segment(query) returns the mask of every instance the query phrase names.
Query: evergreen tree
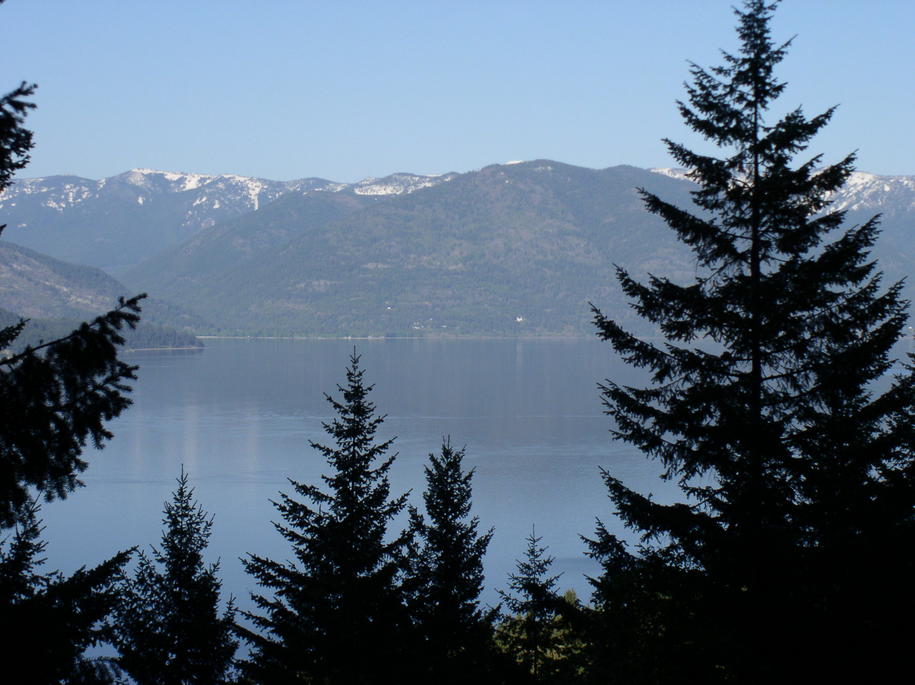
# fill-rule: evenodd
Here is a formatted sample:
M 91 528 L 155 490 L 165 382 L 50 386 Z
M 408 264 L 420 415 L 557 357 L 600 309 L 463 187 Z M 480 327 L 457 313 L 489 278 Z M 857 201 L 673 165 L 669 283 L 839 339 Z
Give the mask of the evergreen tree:
M 491 659 L 492 617 L 480 609 L 479 599 L 484 583 L 483 562 L 493 531 L 479 532 L 479 517 L 470 517 L 473 469 L 465 472 L 463 468 L 464 449 L 454 450 L 449 439 L 443 441 L 440 454 L 431 453 L 425 471 L 427 487 L 423 495 L 428 523 L 416 508 L 410 508 L 410 528 L 415 545 L 410 556 L 409 607 L 420 642 L 417 649 L 417 659 L 422 662 L 424 676 L 429 682 L 446 683 L 466 682 L 468 678 L 483 677 L 495 667 Z
M 11 536 L 0 542 L 0 624 L 6 628 L 0 647 L 0 656 L 8 676 L 17 678 L 19 682 L 52 683 L 112 683 L 118 672 L 108 659 L 85 657 L 85 651 L 110 639 L 110 627 L 106 620 L 117 599 L 114 578 L 129 558 L 129 552 L 123 552 L 91 569 L 81 568 L 68 577 L 58 572 L 41 572 L 45 542 L 40 539 L 42 528 L 37 517 L 39 505 L 31 503 L 19 511 L 19 518 Z
M 26 116 L 30 110 L 35 109 L 35 104 L 29 100 L 36 90 L 36 85 L 22 82 L 17 88 L 0 98 L 0 189 L 4 189 L 10 184 L 15 173 L 25 167 L 30 159 L 29 152 L 33 146 L 33 133 L 24 126 Z M 6 226 L 2 225 L 0 231 Z
M 326 396 L 337 416 L 323 426 L 334 444 L 310 443 L 327 461 L 332 473 L 322 476 L 326 488 L 289 480 L 300 500 L 282 493 L 275 504 L 283 519 L 276 527 L 292 547 L 294 561 L 281 563 L 251 554 L 244 561 L 246 570 L 274 596 L 254 595 L 253 600 L 263 614 L 245 613 L 260 632 L 245 629 L 242 633 L 252 646 L 251 658 L 242 668 L 256 682 L 385 683 L 404 681 L 403 672 L 407 666 L 407 617 L 400 586 L 401 559 L 407 536 L 388 538 L 388 524 L 403 510 L 407 495 L 391 498 L 388 473 L 396 455 L 385 456 L 394 439 L 376 444 L 373 437 L 383 420 L 367 397 L 373 386 L 366 386 L 355 351 L 346 372 L 347 386 L 338 386 L 342 401 Z
M 538 682 L 551 682 L 558 671 L 557 664 L 560 657 L 557 627 L 559 598 L 557 597 L 556 586 L 559 575 L 549 575 L 554 558 L 546 554 L 547 547 L 539 545 L 542 539 L 532 531 L 528 538 L 524 558 L 516 562 L 517 573 L 509 575 L 509 592 L 498 591 L 510 614 L 501 624 L 497 636 L 502 649 L 516 660 L 518 664 Z
M 121 301 L 115 309 L 85 324 L 66 336 L 0 359 L 0 536 L 8 545 L 0 554 L 0 624 L 8 629 L 0 645 L 0 656 L 8 673 L 23 672 L 34 682 L 106 682 L 115 676 L 106 660 L 85 658 L 84 651 L 108 637 L 109 631 L 104 621 L 115 602 L 114 578 L 128 558 L 126 551 L 90 569 L 83 567 L 70 576 L 39 572 L 44 543 L 39 540 L 41 528 L 37 521 L 33 495 L 39 494 L 46 500 L 63 498 L 80 484 L 78 476 L 88 465 L 80 456 L 89 438 L 97 448 L 112 435 L 103 425 L 129 406 L 127 381 L 134 378 L 135 368 L 117 359 L 117 347 L 123 343 L 120 330 L 136 326 L 141 296 Z M 24 125 L 36 86 L 24 83 L 0 99 L 0 193 L 9 185 L 15 173 L 26 166 L 33 143 L 31 133 Z M 0 352 L 12 345 L 28 322 L 23 321 L 0 328 Z
M 122 299 L 117 308 L 86 323 L 65 337 L 33 347 L 0 361 L 0 522 L 0 527 L 7 528 L 17 524 L 20 511 L 30 506 L 30 487 L 38 490 L 47 501 L 64 497 L 82 484 L 77 475 L 89 466 L 80 456 L 89 439 L 96 448 L 113 435 L 103 425 L 130 405 L 126 380 L 135 379 L 135 368 L 117 359 L 117 349 L 124 341 L 120 331 L 125 326 L 133 328 L 138 320 L 139 302 L 143 295 L 126 300 Z M 0 330 L 0 342 L 10 344 L 25 326 L 25 321 Z
M 205 566 L 203 555 L 210 537 L 213 520 L 193 498 L 194 490 L 188 486 L 188 477 L 183 468 L 170 502 L 165 502 L 161 549 L 152 548 L 152 558 L 141 551 L 134 577 L 125 580 L 121 589 L 121 599 L 116 613 L 115 644 L 120 654 L 119 664 L 139 685 L 163 683 L 186 684 L 194 683 L 209 684 L 227 682 L 237 645 L 234 635 L 235 608 L 231 597 L 225 611 L 219 615 L 220 586 L 218 561 Z
M 696 211 L 682 210 L 642 190 L 647 209 L 660 216 L 695 253 L 698 276 L 686 285 L 653 275 L 644 285 L 619 268 L 617 277 L 637 312 L 657 327 L 666 344 L 638 338 L 595 309 L 598 332 L 627 362 L 650 371 L 650 385 L 632 388 L 608 381 L 602 387 L 607 411 L 615 420 L 614 435 L 664 463 L 667 477 L 678 479 L 687 503 L 664 506 L 630 489 L 608 472 L 603 475 L 620 518 L 644 538 L 635 554 L 600 525 L 590 551 L 605 567 L 595 586 L 595 603 L 604 610 L 604 664 L 643 658 L 634 668 L 643 681 L 772 682 L 780 678 L 826 680 L 901 662 L 911 630 L 915 489 L 913 368 L 893 365 L 892 350 L 907 317 L 898 282 L 885 289 L 868 254 L 878 234 L 877 219 L 843 229 L 844 212 L 829 207 L 829 194 L 841 187 L 853 169 L 854 155 L 824 167 L 819 156 L 793 163 L 832 116 L 833 109 L 809 119 L 797 108 L 770 122 L 769 111 L 786 86 L 773 74 L 790 42 L 777 46 L 769 35 L 774 5 L 748 0 L 738 15 L 739 50 L 710 71 L 693 65 L 687 103 L 678 103 L 686 124 L 723 150 L 721 157 L 703 155 L 666 140 L 670 153 L 699 187 L 693 194 Z M 874 386 L 896 368 L 899 372 L 882 392 Z
M 124 342 L 119 332 L 125 327 L 133 328 L 139 319 L 141 296 L 121 301 L 117 308 L 81 326 L 65 337 L 45 343 L 0 360 L 0 529 L 16 526 L 31 505 L 30 488 L 36 488 L 47 499 L 62 498 L 80 484 L 77 475 L 88 466 L 79 456 L 89 438 L 97 448 L 112 435 L 102 425 L 129 406 L 126 381 L 134 378 L 135 368 L 117 360 L 117 346 Z M 0 99 L 0 193 L 11 183 L 13 175 L 27 164 L 33 135 L 24 126 L 25 116 L 35 105 L 27 99 L 35 92 L 35 85 L 23 84 Z M 7 349 L 28 323 L 21 321 L 13 325 L 0 328 L 0 350 Z
M 38 489 L 47 500 L 64 496 L 80 484 L 76 475 L 87 467 L 79 457 L 88 437 L 98 447 L 110 434 L 102 425 L 131 404 L 124 394 L 130 389 L 123 382 L 134 378 L 134 368 L 116 359 L 116 346 L 124 343 L 119 332 L 125 326 L 132 328 L 137 324 L 141 296 L 121 302 L 116 309 L 96 319 L 61 339 L 42 344 L 0 362 L 0 529 L 28 525 L 31 506 L 30 486 Z M 30 100 L 37 87 L 23 81 L 17 88 L 0 98 L 0 193 L 9 186 L 15 174 L 28 164 L 33 143 L 33 133 L 25 127 L 25 117 L 36 106 Z M 6 349 L 19 335 L 28 321 L 22 320 L 15 324 L 0 328 L 0 350 Z M 0 233 L 7 227 L 0 224 Z

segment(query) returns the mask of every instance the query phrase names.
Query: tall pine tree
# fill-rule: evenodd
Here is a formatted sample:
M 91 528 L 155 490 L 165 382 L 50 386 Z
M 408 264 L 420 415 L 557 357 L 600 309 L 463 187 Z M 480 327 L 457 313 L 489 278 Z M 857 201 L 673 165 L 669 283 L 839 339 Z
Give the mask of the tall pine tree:
M 337 387 L 343 398 L 339 401 L 326 396 L 337 416 L 323 426 L 333 444 L 310 443 L 327 461 L 332 473 L 322 476 L 326 489 L 289 479 L 298 499 L 283 493 L 275 504 L 284 522 L 275 525 L 291 547 L 295 560 L 282 563 L 251 554 L 244 562 L 247 571 L 272 595 L 254 595 L 254 600 L 261 613 L 246 613 L 257 629 L 243 631 L 252 648 L 250 660 L 243 665 L 246 674 L 257 682 L 388 683 L 404 681 L 404 669 L 408 667 L 407 614 L 399 582 L 406 536 L 388 537 L 388 525 L 404 508 L 407 495 L 391 498 L 388 473 L 396 455 L 386 456 L 394 439 L 375 443 L 375 434 L 383 419 L 367 396 L 373 387 L 365 385 L 357 354 L 353 353 L 346 374 L 346 385 Z
M 424 678 L 430 682 L 455 683 L 481 677 L 492 671 L 492 617 L 480 607 L 479 599 L 484 583 L 483 562 L 493 531 L 479 532 L 479 517 L 471 517 L 473 470 L 463 471 L 464 449 L 453 449 L 449 439 L 444 440 L 439 454 L 430 454 L 425 473 L 427 487 L 423 495 L 428 522 L 414 507 L 410 509 L 411 530 L 415 545 L 410 556 L 409 601 L 410 611 L 419 640 L 414 661 L 422 666 Z
M 231 597 L 224 612 L 219 611 L 221 582 L 218 576 L 218 561 L 206 566 L 203 557 L 210 536 L 213 520 L 194 499 L 194 491 L 188 484 L 188 477 L 183 468 L 171 500 L 165 503 L 161 547 L 152 549 L 152 558 L 141 551 L 135 573 L 121 584 L 121 596 L 115 618 L 115 644 L 120 655 L 119 664 L 139 685 L 163 683 L 216 684 L 228 681 L 237 644 L 234 634 L 235 607 Z
M 686 504 L 660 505 L 605 472 L 609 494 L 624 523 L 644 536 L 635 554 L 600 525 L 590 551 L 605 567 L 595 586 L 595 602 L 605 610 L 605 664 L 641 655 L 643 679 L 762 682 L 803 677 L 824 680 L 902 662 L 900 649 L 911 636 L 913 549 L 915 376 L 910 366 L 894 366 L 892 351 L 907 317 L 898 282 L 884 289 L 869 253 L 878 235 L 877 219 L 843 229 L 844 212 L 830 208 L 829 197 L 850 177 L 854 155 L 824 167 L 819 155 L 794 161 L 832 117 L 833 109 L 808 119 L 798 107 L 776 118 L 769 113 L 786 86 L 774 76 L 790 42 L 776 46 L 769 34 L 774 5 L 748 0 L 737 13 L 739 49 L 716 68 L 692 67 L 687 101 L 678 105 L 685 123 L 721 149 L 721 157 L 699 154 L 668 140 L 669 151 L 697 185 L 694 211 L 684 210 L 642 190 L 647 209 L 661 217 L 694 252 L 698 274 L 692 283 L 676 283 L 658 275 L 641 284 L 620 268 L 617 277 L 637 312 L 657 327 L 664 344 L 635 337 L 595 308 L 598 331 L 627 362 L 650 372 L 650 385 L 632 388 L 608 381 L 602 388 L 616 437 L 660 460 L 688 497 Z M 619 641 L 621 624 L 629 625 L 630 651 Z

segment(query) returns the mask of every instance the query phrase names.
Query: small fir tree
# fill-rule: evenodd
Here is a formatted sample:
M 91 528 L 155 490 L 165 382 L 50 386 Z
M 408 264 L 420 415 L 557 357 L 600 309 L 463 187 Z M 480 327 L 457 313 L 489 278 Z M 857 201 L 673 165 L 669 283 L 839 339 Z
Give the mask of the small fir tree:
M 224 612 L 219 612 L 221 582 L 218 576 L 218 561 L 206 566 L 203 556 L 209 541 L 213 520 L 194 499 L 187 475 L 182 468 L 177 489 L 164 507 L 163 531 L 160 549 L 152 548 L 151 557 L 141 551 L 134 577 L 124 579 L 121 588 L 121 598 L 116 615 L 115 644 L 120 655 L 119 664 L 139 685 L 159 683 L 214 684 L 228 681 L 237 644 L 234 634 L 235 607 L 231 597 Z
M 502 649 L 518 663 L 535 681 L 549 682 L 555 674 L 559 653 L 559 643 L 557 630 L 558 608 L 561 599 L 557 596 L 556 585 L 561 574 L 549 575 L 554 559 L 546 554 L 547 548 L 540 545 L 541 539 L 533 530 L 526 539 L 527 545 L 523 559 L 516 561 L 517 572 L 509 576 L 509 592 L 498 591 L 509 613 L 499 626 L 497 639 Z
M 428 523 L 417 509 L 410 507 L 410 528 L 413 544 L 409 560 L 410 577 L 407 582 L 410 612 L 419 640 L 416 657 L 421 663 L 424 678 L 439 683 L 465 682 L 468 678 L 481 677 L 494 668 L 491 658 L 492 616 L 481 609 L 479 599 L 484 583 L 483 562 L 493 531 L 479 532 L 479 518 L 471 517 L 473 469 L 463 471 L 464 449 L 454 450 L 449 439 L 444 439 L 439 456 L 431 452 L 425 473 L 427 487 L 423 495 Z
M 96 683 L 113 682 L 119 671 L 109 659 L 86 657 L 86 651 L 111 639 L 111 626 L 106 620 L 118 601 L 115 578 L 129 558 L 130 552 L 123 552 L 91 569 L 81 568 L 68 577 L 56 571 L 44 573 L 40 568 L 45 560 L 41 557 L 47 544 L 40 539 L 42 528 L 37 517 L 39 506 L 33 502 L 19 510 L 19 518 L 10 536 L 0 542 L 0 624 L 6 628 L 0 647 L 0 655 L 8 676 L 23 682 L 48 683 Z
M 355 351 L 346 372 L 346 386 L 337 386 L 343 398 L 338 401 L 326 395 L 337 416 L 323 426 L 334 444 L 310 443 L 327 461 L 332 473 L 322 476 L 326 488 L 289 480 L 300 500 L 282 493 L 275 504 L 284 521 L 275 526 L 292 547 L 294 561 L 282 563 L 251 554 L 243 561 L 247 570 L 273 596 L 253 595 L 253 599 L 261 613 L 245 613 L 257 630 L 242 631 L 252 648 L 250 660 L 242 665 L 247 675 L 257 682 L 389 683 L 403 681 L 409 658 L 407 616 L 399 581 L 406 535 L 388 538 L 388 525 L 404 508 L 407 495 L 391 498 L 388 473 L 397 454 L 386 456 L 394 439 L 376 443 L 373 438 L 383 420 L 367 397 L 373 386 L 366 386 Z
M 854 155 L 824 167 L 819 156 L 793 161 L 832 117 L 833 109 L 809 119 L 798 108 L 770 121 L 769 111 L 786 86 L 773 73 L 789 45 L 775 46 L 769 35 L 774 5 L 748 0 L 738 15 L 739 52 L 723 54 L 725 65 L 708 70 L 693 65 L 687 103 L 678 103 L 686 124 L 724 151 L 721 157 L 698 154 L 667 140 L 669 151 L 699 188 L 692 194 L 698 210 L 693 214 L 642 191 L 647 209 L 660 216 L 695 253 L 698 277 L 684 286 L 654 275 L 644 285 L 619 268 L 618 279 L 637 312 L 657 327 L 665 344 L 633 336 L 595 308 L 598 331 L 626 361 L 651 373 L 647 387 L 628 387 L 609 381 L 602 388 L 616 436 L 661 461 L 689 498 L 685 504 L 663 505 L 626 487 L 617 477 L 604 473 L 613 503 L 624 523 L 642 534 L 643 544 L 635 554 L 600 525 L 590 551 L 605 567 L 595 584 L 595 601 L 605 617 L 603 657 L 614 677 L 624 661 L 638 681 L 769 682 L 798 678 L 823 682 L 901 664 L 911 630 L 915 489 L 915 374 L 907 365 L 879 392 L 874 385 L 895 367 L 890 353 L 904 326 L 907 307 L 897 283 L 884 290 L 869 252 L 877 236 L 877 219 L 843 229 L 844 212 L 829 207 L 829 198 L 852 173 Z

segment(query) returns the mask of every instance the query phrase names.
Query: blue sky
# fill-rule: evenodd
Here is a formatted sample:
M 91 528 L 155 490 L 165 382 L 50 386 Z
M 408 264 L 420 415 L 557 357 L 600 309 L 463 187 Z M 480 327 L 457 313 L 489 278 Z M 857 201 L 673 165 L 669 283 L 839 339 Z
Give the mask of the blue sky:
M 644 167 L 671 166 L 660 138 L 697 143 L 678 119 L 673 101 L 682 97 L 689 59 L 705 66 L 719 64 L 718 49 L 736 47 L 730 0 L 475 1 L 377 2 L 286 0 L 8 0 L 0 9 L 0 37 L 4 46 L 1 87 L 8 91 L 22 79 L 39 83 L 38 109 L 29 119 L 38 143 L 23 177 L 70 173 L 97 179 L 136 167 L 212 173 L 236 173 L 283 180 L 315 175 L 345 182 L 400 171 L 431 173 L 468 170 L 507 160 L 547 158 L 596 168 L 625 163 Z M 779 74 L 791 84 L 782 100 L 787 109 L 801 104 L 810 115 L 836 103 L 841 106 L 833 122 L 811 147 L 831 161 L 857 148 L 860 169 L 885 174 L 915 174 L 915 78 L 915 3 L 910 0 L 784 0 L 773 24 L 776 40 L 798 36 Z

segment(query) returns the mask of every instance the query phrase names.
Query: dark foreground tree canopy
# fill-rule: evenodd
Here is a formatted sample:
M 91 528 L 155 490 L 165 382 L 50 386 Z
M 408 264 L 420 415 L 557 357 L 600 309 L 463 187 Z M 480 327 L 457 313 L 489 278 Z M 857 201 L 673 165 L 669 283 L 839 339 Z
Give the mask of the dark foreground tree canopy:
M 135 368 L 117 359 L 118 346 L 123 343 L 122 330 L 134 327 L 138 320 L 140 297 L 120 301 L 118 308 L 83 324 L 65 336 L 0 360 L 0 624 L 9 630 L 0 644 L 0 654 L 8 676 L 31 682 L 96 682 L 109 680 L 114 673 L 109 662 L 88 657 L 85 651 L 110 637 L 110 626 L 106 620 L 117 598 L 113 581 L 129 555 L 124 552 L 90 569 L 82 567 L 70 576 L 40 570 L 44 547 L 34 496 L 50 500 L 64 497 L 80 484 L 77 476 L 88 466 L 80 456 L 89 439 L 97 448 L 111 436 L 104 424 L 129 406 L 127 381 L 134 378 Z M 14 173 L 26 165 L 33 135 L 23 125 L 36 87 L 24 83 L 0 99 L 0 191 L 7 187 Z M 24 329 L 24 320 L 0 328 L 0 349 L 9 348 Z
M 471 515 L 473 470 L 465 471 L 463 467 L 464 449 L 455 449 L 447 437 L 443 442 L 439 454 L 431 453 L 425 470 L 426 488 L 423 494 L 426 516 L 414 507 L 410 508 L 411 545 L 408 549 L 404 583 L 417 653 L 414 657 L 420 675 L 431 681 L 443 683 L 458 683 L 482 677 L 492 669 L 492 636 L 494 613 L 481 607 L 480 598 L 484 585 L 484 558 L 494 530 L 479 531 L 479 518 Z
M 383 420 L 368 397 L 371 387 L 365 384 L 355 351 L 346 374 L 346 384 L 338 387 L 340 400 L 326 396 L 336 416 L 323 425 L 331 444 L 311 443 L 311 447 L 325 458 L 331 473 L 322 477 L 327 489 L 289 479 L 296 496 L 282 494 L 275 504 L 284 522 L 275 526 L 292 547 L 294 561 L 282 563 L 251 554 L 244 562 L 245 567 L 270 594 L 253 596 L 258 612 L 245 614 L 255 627 L 242 633 L 252 646 L 251 659 L 243 665 L 245 673 L 259 682 L 398 682 L 408 666 L 407 617 L 399 581 L 405 536 L 389 537 L 388 526 L 405 507 L 406 495 L 391 497 L 388 473 L 396 455 L 388 455 L 393 440 L 375 442 L 375 434 Z
M 228 683 L 237 643 L 234 633 L 235 607 L 231 597 L 224 612 L 219 611 L 221 582 L 218 577 L 219 563 L 205 564 L 203 556 L 209 541 L 213 520 L 195 500 L 188 476 L 182 469 L 177 488 L 170 501 L 165 503 L 161 547 L 151 549 L 151 557 L 141 550 L 134 575 L 124 579 L 120 586 L 120 598 L 116 612 L 115 643 L 120 655 L 118 663 L 137 684 L 179 683 Z
M 32 504 L 21 510 L 14 530 L 4 529 L 0 545 L 0 623 L 5 629 L 0 649 L 5 675 L 11 682 L 48 683 L 112 683 L 117 671 L 108 659 L 90 657 L 87 651 L 108 641 L 112 636 L 109 616 L 118 599 L 115 579 L 129 557 L 129 552 L 123 552 L 91 568 L 82 567 L 68 577 L 56 571 L 42 571 L 45 543 L 42 539 L 37 505 Z
M 789 44 L 774 44 L 769 28 L 774 5 L 752 0 L 737 12 L 740 49 L 711 70 L 693 66 L 687 101 L 678 106 L 686 124 L 719 147 L 722 157 L 700 155 L 668 139 L 670 153 L 700 187 L 693 195 L 697 211 L 684 210 L 644 191 L 645 207 L 662 218 L 695 253 L 697 277 L 685 285 L 657 275 L 640 284 L 619 268 L 618 279 L 637 312 L 664 332 L 664 346 L 636 338 L 595 308 L 598 331 L 625 360 L 648 371 L 650 384 L 636 389 L 607 381 L 602 388 L 616 436 L 662 462 L 688 498 L 688 504 L 662 505 L 630 489 L 608 472 L 604 478 L 622 521 L 643 535 L 644 544 L 633 553 L 601 526 L 590 548 L 605 570 L 595 584 L 596 607 L 605 613 L 607 643 L 599 648 L 602 669 L 649 681 L 772 682 L 802 674 L 814 680 L 902 663 L 901 648 L 911 636 L 915 488 L 913 369 L 891 356 L 907 317 L 899 283 L 884 286 L 869 253 L 878 234 L 878 219 L 847 227 L 825 198 L 842 185 L 853 169 L 853 155 L 831 165 L 804 153 L 812 137 L 830 121 L 833 109 L 809 118 L 798 108 L 778 118 L 769 113 L 785 86 L 774 73 Z

